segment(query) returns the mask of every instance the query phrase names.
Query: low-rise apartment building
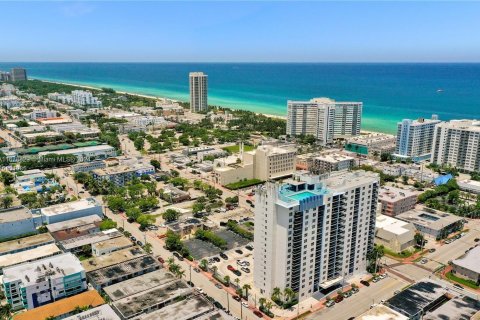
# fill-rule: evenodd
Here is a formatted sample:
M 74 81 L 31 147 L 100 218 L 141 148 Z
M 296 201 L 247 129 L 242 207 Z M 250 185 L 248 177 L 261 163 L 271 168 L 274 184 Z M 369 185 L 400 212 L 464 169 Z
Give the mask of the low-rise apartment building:
M 313 159 L 312 165 L 309 170 L 317 174 L 328 173 L 334 171 L 339 171 L 348 170 L 352 169 L 355 165 L 355 159 L 352 157 L 340 154 L 325 154 L 317 157 Z
M 459 277 L 467 279 L 473 281 L 478 285 L 480 284 L 480 247 L 477 246 L 467 252 L 462 256 L 457 259 L 453 260 L 451 265 L 452 267 L 452 273 Z
M 107 145 L 100 145 L 96 146 L 82 147 L 73 149 L 50 151 L 46 151 L 38 153 L 38 155 L 40 158 L 48 154 L 65 155 L 72 155 L 76 156 L 78 162 L 88 162 L 96 160 L 109 158 L 117 155 L 115 148 L 111 146 Z
M 417 202 L 417 198 L 419 194 L 417 191 L 409 190 L 393 187 L 382 187 L 379 192 L 380 212 L 385 215 L 391 216 L 393 217 L 404 212 L 414 209 Z
M 386 247 L 395 252 L 400 252 L 412 248 L 415 244 L 414 235 L 415 237 L 416 230 L 414 225 L 410 223 L 384 215 L 377 215 L 376 220 L 375 243 Z
M 155 173 L 155 169 L 152 165 L 143 163 L 137 163 L 130 165 L 121 165 L 108 167 L 101 169 L 96 169 L 92 171 L 92 175 L 95 180 L 101 181 L 105 180 L 111 182 L 117 186 L 122 186 L 135 178 L 139 178 L 143 175 L 150 175 Z
M 96 215 L 103 218 L 103 210 L 101 205 L 95 198 L 91 197 L 91 198 L 82 199 L 76 201 L 63 203 L 43 208 L 37 209 L 33 209 L 32 213 L 36 214 L 41 215 L 43 222 L 47 224 L 56 223 L 92 215 Z
M 416 210 L 414 209 L 397 215 L 396 218 L 413 224 L 418 232 L 422 233 L 424 236 L 436 239 L 442 239 L 454 232 L 462 229 L 463 225 L 463 221 L 462 217 L 452 215 L 444 212 L 429 209 L 421 210 Z

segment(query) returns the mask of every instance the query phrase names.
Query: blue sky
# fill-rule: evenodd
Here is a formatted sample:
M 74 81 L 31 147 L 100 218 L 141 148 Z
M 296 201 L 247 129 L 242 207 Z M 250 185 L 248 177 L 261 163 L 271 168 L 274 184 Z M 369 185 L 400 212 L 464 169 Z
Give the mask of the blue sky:
M 480 2 L 446 2 L 442 1 L 406 2 L 381 1 L 371 2 L 354 1 L 348 2 L 290 2 L 286 1 L 268 2 L 223 2 L 181 1 L 173 2 L 157 1 L 144 2 L 134 1 L 108 2 L 100 1 L 80 2 L 66 1 L 0 2 L 0 9 L 2 22 L 0 40 L 0 61 L 123 61 L 146 62 L 152 61 L 171 62 L 248 62 L 252 61 L 323 62 L 480 62 Z

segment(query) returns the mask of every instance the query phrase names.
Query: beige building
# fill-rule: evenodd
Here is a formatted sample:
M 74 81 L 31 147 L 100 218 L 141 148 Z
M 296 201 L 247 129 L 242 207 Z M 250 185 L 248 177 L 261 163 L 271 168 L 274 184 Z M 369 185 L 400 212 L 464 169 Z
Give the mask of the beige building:
M 232 156 L 225 158 L 215 159 L 213 171 L 214 180 L 218 183 L 225 185 L 243 180 L 258 179 L 265 181 L 272 179 L 276 179 L 290 175 L 295 171 L 296 155 L 296 150 L 292 148 L 283 148 L 270 145 L 261 145 L 255 150 L 247 152 L 243 152 L 241 147 L 240 156 Z
M 414 246 L 415 242 L 414 238 L 416 231 L 415 227 L 413 224 L 406 222 L 384 215 L 379 215 L 376 217 L 375 238 L 375 244 L 382 245 L 396 252 L 401 252 Z
M 474 281 L 478 285 L 480 282 L 480 247 L 476 247 L 471 250 L 461 257 L 457 259 L 452 261 L 452 271 L 456 276 L 460 277 Z
M 128 238 L 124 237 L 118 237 L 106 240 L 95 243 L 92 244 L 92 254 L 95 256 L 101 256 L 107 254 L 133 246 L 132 242 Z
M 414 209 L 417 202 L 417 199 L 419 192 L 408 190 L 392 187 L 381 187 L 379 194 L 379 198 L 381 214 L 391 216 L 395 216 L 404 212 Z
M 340 154 L 325 154 L 317 157 L 313 159 L 313 164 L 310 170 L 316 173 L 325 173 L 334 171 L 338 171 L 349 170 L 355 166 L 355 159 L 352 157 Z

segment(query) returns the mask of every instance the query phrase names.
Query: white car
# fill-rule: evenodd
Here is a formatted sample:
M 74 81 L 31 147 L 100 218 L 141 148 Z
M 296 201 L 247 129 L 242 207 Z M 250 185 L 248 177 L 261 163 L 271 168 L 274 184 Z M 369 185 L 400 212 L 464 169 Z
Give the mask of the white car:
M 245 301 L 241 301 L 243 302 L 241 303 L 243 307 L 248 308 L 249 308 L 248 302 L 247 304 Z
M 197 287 L 196 290 L 201 294 L 205 293 L 204 292 L 202 288 Z

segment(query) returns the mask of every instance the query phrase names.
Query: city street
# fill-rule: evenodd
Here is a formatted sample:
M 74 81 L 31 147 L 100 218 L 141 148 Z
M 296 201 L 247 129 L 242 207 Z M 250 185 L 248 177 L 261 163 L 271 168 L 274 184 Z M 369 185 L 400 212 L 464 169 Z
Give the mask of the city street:
M 395 291 L 403 288 L 409 284 L 405 281 L 391 275 L 377 283 L 371 283 L 370 287 L 362 287 L 358 293 L 329 308 L 325 307 L 321 310 L 305 318 L 311 320 L 315 319 L 342 320 L 346 320 L 352 317 L 360 315 L 369 309 L 372 304 L 380 303 L 381 300 L 385 300 L 393 296 Z

